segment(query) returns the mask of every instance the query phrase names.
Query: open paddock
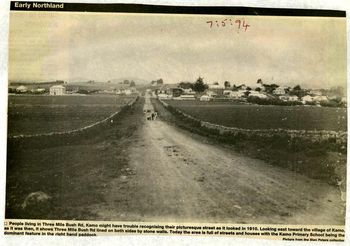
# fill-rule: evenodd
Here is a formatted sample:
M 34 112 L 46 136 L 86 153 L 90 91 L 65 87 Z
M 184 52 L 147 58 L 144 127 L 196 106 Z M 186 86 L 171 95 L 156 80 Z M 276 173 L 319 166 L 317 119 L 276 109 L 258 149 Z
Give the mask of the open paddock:
M 347 113 L 345 108 L 332 108 L 308 106 L 286 106 L 264 105 L 259 105 L 241 104 L 233 102 L 211 102 L 189 101 L 183 101 L 167 100 L 166 103 L 178 109 L 187 114 L 204 121 L 229 127 L 234 127 L 248 129 L 275 129 L 279 128 L 283 129 L 300 130 L 319 130 L 346 131 L 347 127 Z
M 45 96 L 22 95 L 18 96 L 9 96 L 8 107 L 8 136 L 42 134 L 52 132 L 63 132 L 81 128 L 102 120 L 106 118 L 110 115 L 120 110 L 120 108 L 129 102 L 135 97 L 127 96 L 71 96 Z

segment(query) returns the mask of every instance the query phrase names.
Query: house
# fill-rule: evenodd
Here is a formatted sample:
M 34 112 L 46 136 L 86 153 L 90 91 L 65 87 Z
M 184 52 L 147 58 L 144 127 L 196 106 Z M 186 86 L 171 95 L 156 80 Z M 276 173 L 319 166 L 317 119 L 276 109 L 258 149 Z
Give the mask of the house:
M 273 91 L 274 96 L 275 95 L 284 95 L 285 94 L 285 90 L 287 90 L 283 87 L 279 87 L 277 88 Z
M 278 97 L 280 98 L 279 99 L 283 101 L 288 101 L 292 102 L 297 101 L 299 100 L 298 96 L 294 95 L 282 95 Z
M 118 95 L 130 95 L 134 93 L 137 93 L 137 91 L 135 87 L 130 87 L 126 88 L 122 88 L 115 90 L 115 93 Z
M 20 86 L 16 88 L 16 92 L 20 93 L 24 93 L 28 91 L 27 87 L 22 85 L 23 86 Z
M 215 94 L 215 97 L 223 97 L 224 88 L 223 90 L 223 88 L 219 89 L 216 89 L 214 88 L 209 90 L 205 93 L 208 94 L 206 95 L 213 94 L 213 97 Z
M 180 96 L 184 93 L 182 88 L 172 88 L 168 90 L 173 97 L 178 97 Z
M 124 94 L 124 90 L 123 89 L 119 89 L 115 91 L 115 92 L 117 95 L 121 95 Z M 114 92 L 114 91 L 113 91 Z
M 125 95 L 131 95 L 132 94 L 132 90 L 130 89 L 125 89 L 124 92 Z
M 212 90 L 208 90 L 207 92 L 206 90 L 206 95 L 211 96 L 209 97 L 214 97 L 218 96 L 218 92 L 217 94 L 216 92 Z
M 66 94 L 66 88 L 64 86 L 60 85 L 55 85 L 51 87 L 50 88 L 50 95 L 62 95 Z
M 264 94 L 257 91 L 250 91 L 250 93 L 248 97 L 257 97 L 263 99 L 268 98 L 267 95 Z
M 327 96 L 321 96 L 323 95 L 319 96 L 315 96 L 313 97 L 313 101 L 318 102 L 318 103 L 321 102 L 328 101 L 328 100 Z
M 179 97 L 182 93 L 183 95 L 183 89 L 178 87 L 178 85 L 176 84 L 163 84 L 160 88 L 156 90 L 156 94 L 166 94 L 171 96 L 172 97 Z
M 213 98 L 211 96 L 207 95 L 203 95 L 200 97 L 200 101 L 211 101 Z
M 240 99 L 244 97 L 245 96 L 245 92 L 244 90 L 241 90 L 237 91 L 231 91 L 229 95 L 227 96 L 233 99 Z
M 195 91 L 192 90 L 192 88 L 184 89 L 182 88 L 184 94 L 189 95 L 195 95 L 196 94 Z
M 307 95 L 303 97 L 302 96 L 301 100 L 303 104 L 305 104 L 313 102 L 313 97 L 309 95 Z

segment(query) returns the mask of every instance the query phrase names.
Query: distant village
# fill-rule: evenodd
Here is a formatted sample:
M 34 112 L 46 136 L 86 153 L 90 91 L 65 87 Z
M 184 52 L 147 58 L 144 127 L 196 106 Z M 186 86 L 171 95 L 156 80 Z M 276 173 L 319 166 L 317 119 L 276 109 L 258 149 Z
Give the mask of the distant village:
M 234 84 L 228 81 L 221 83 L 216 82 L 207 84 L 203 82 L 203 78 L 199 77 L 195 82 L 182 82 L 175 84 L 165 84 L 162 79 L 154 80 L 147 86 L 152 92 L 154 97 L 167 100 L 191 100 L 208 101 L 234 101 L 244 103 L 267 105 L 281 105 L 283 106 L 308 105 L 334 107 L 346 107 L 347 102 L 345 94 L 344 88 L 340 87 L 336 87 L 328 89 L 310 89 L 302 88 L 299 84 L 293 87 L 287 86 L 281 86 L 275 83 L 266 83 L 259 78 L 254 86 L 248 86 L 244 84 Z M 117 84 L 113 84 L 109 81 L 105 82 L 96 82 L 92 80 L 86 82 L 74 83 L 68 83 L 61 80 L 57 80 L 53 82 L 37 83 L 10 83 L 9 90 L 9 94 L 43 94 L 55 96 L 64 95 L 108 94 L 117 95 L 130 95 L 139 93 L 137 89 L 134 81 L 125 80 Z
M 152 86 L 157 88 L 153 90 L 153 95 L 161 99 L 186 100 L 215 101 L 222 100 L 220 101 L 230 100 L 239 101 L 243 103 L 250 103 L 268 105 L 284 105 L 288 106 L 299 105 L 310 105 L 336 107 L 346 107 L 346 96 L 342 87 L 336 87 L 329 89 L 307 89 L 303 88 L 299 85 L 292 87 L 284 86 L 280 86 L 274 83 L 265 83 L 259 78 L 255 86 L 247 86 L 244 84 L 235 85 L 226 80 L 222 85 L 217 82 L 209 84 L 205 84 L 202 78 L 198 78 L 196 82 L 182 82 L 178 84 L 163 84 L 153 81 Z
M 135 82 L 126 80 L 121 83 L 116 84 L 112 84 L 108 81 L 109 82 L 96 82 L 92 80 L 86 82 L 70 83 L 61 80 L 57 80 L 53 82 L 33 83 L 11 83 L 8 90 L 9 94 L 39 94 L 56 96 L 69 95 L 77 95 L 100 94 L 127 95 L 131 95 L 138 92 L 135 86 Z

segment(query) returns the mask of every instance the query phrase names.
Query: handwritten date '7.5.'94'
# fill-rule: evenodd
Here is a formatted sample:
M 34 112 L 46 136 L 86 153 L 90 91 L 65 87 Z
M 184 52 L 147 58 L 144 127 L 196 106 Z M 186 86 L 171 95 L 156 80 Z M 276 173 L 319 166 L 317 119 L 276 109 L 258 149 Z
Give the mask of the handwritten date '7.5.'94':
M 206 22 L 209 26 L 211 28 L 234 28 L 238 33 L 241 31 L 242 31 L 246 32 L 250 26 L 246 20 L 242 19 L 237 19 L 225 18 L 227 19 L 217 20 L 210 20 Z

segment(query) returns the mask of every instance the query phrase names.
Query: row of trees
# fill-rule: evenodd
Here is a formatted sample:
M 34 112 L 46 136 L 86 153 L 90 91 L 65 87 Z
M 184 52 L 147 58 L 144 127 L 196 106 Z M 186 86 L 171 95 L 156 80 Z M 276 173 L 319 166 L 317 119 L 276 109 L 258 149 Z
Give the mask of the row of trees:
M 204 78 L 200 77 L 193 83 L 189 82 L 180 82 L 179 86 L 184 89 L 191 89 L 197 92 L 202 92 L 208 89 L 208 85 L 204 83 L 203 79 Z M 286 94 L 287 92 L 291 95 L 295 95 L 299 97 L 300 98 L 306 95 L 307 94 L 306 90 L 301 88 L 300 85 L 298 85 L 292 88 L 287 88 Z M 264 91 L 271 94 L 280 86 L 274 83 L 272 84 L 267 84 L 263 83 L 261 79 L 257 79 L 257 84 L 261 84 L 262 87 L 264 87 Z M 246 87 L 244 84 L 238 85 L 233 84 L 232 87 L 230 82 L 225 80 L 224 85 L 225 89 L 232 89 L 233 91 L 237 91 L 243 88 L 244 86 L 247 91 L 251 91 L 253 89 L 250 87 Z M 254 89 L 257 91 L 262 91 L 261 87 L 258 87 Z M 214 85 L 217 84 L 218 86 L 218 82 L 215 82 Z
M 162 78 L 161 78 L 157 80 L 152 80 L 151 83 L 151 85 L 163 85 L 164 82 Z
M 202 77 L 199 77 L 194 83 L 188 82 L 181 82 L 178 86 L 184 89 L 191 89 L 196 92 L 200 93 L 206 91 L 204 90 L 208 89 L 208 85 L 204 83 L 204 81 Z
M 134 87 L 136 84 L 133 80 L 129 81 L 130 80 L 125 80 L 124 79 L 123 84 L 128 85 L 131 87 Z

